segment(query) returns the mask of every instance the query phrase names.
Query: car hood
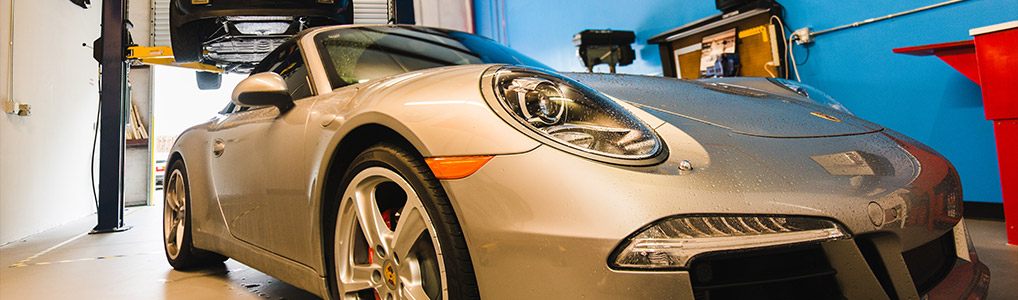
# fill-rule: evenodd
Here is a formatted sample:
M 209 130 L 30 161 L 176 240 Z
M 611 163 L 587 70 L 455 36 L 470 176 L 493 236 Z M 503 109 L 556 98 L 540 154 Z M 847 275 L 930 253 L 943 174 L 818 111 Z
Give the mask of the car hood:
M 663 112 L 727 129 L 735 133 L 754 136 L 784 138 L 828 137 L 863 134 L 883 130 L 880 126 L 805 99 L 774 94 L 755 89 L 724 83 L 692 81 L 649 76 L 580 73 L 565 73 L 563 74 L 607 95 L 632 103 L 644 109 Z

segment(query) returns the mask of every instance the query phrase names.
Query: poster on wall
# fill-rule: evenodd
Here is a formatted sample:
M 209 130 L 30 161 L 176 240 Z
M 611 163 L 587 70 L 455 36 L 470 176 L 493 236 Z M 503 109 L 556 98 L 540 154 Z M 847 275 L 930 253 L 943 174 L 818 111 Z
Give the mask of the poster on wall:
M 701 50 L 701 44 L 697 43 L 678 49 L 674 50 L 675 71 L 676 77 L 681 78 L 692 79 L 696 77 L 691 77 L 687 78 L 682 76 L 682 71 L 681 56 Z
M 736 29 L 733 28 L 729 30 L 715 34 L 706 36 L 702 38 L 702 44 L 700 68 L 701 73 L 705 72 L 709 67 L 713 67 L 718 59 L 725 53 L 732 54 L 736 53 Z

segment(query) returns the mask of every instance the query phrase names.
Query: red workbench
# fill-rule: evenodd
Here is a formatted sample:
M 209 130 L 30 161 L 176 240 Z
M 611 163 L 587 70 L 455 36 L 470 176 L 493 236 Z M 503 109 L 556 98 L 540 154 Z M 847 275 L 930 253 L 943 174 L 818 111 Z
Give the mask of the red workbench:
M 968 78 L 981 86 L 986 120 L 993 120 L 1002 188 L 1005 223 L 1009 244 L 1018 245 L 1018 177 L 1018 21 L 1004 23 L 970 30 L 970 34 L 975 38 L 971 40 L 893 49 L 895 53 L 923 56 L 934 55 L 953 67 Z

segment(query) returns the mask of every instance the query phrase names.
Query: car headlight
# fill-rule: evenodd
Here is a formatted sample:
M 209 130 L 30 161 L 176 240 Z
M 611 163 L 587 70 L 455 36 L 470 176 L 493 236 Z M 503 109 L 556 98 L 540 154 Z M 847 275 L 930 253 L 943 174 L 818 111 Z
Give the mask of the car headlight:
M 670 217 L 656 222 L 631 236 L 620 245 L 608 261 L 613 269 L 661 269 L 670 270 L 686 268 L 690 260 L 697 255 L 711 252 L 762 247 L 845 238 L 849 236 L 837 223 L 826 219 L 790 216 L 700 215 Z
M 592 159 L 618 164 L 645 165 L 656 163 L 664 159 L 662 143 L 654 131 L 625 109 L 604 95 L 567 78 L 526 68 L 514 67 L 493 67 L 482 78 L 482 86 L 489 104 L 502 118 L 525 133 L 553 147 Z

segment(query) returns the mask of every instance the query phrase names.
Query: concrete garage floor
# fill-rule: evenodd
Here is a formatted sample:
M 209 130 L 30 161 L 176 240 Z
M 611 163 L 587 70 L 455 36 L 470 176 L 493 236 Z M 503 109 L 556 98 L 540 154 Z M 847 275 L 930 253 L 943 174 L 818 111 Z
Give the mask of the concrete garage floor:
M 97 223 L 94 215 L 4 246 L 0 248 L 0 300 L 29 299 L 282 299 L 295 300 L 320 298 L 233 260 L 229 260 L 221 267 L 184 272 L 173 270 L 166 261 L 162 247 L 161 234 L 162 206 L 143 206 L 128 209 L 125 213 L 125 224 L 134 227 L 126 232 L 94 235 L 85 234 Z
M 313 295 L 230 259 L 222 267 L 186 272 L 174 271 L 165 261 L 161 239 L 161 205 L 130 208 L 125 214 L 125 223 L 134 227 L 129 231 L 113 234 L 85 235 L 95 225 L 95 217 L 91 216 L 0 247 L 0 300 L 24 299 L 289 299 L 319 299 Z M 980 257 L 991 269 L 990 300 L 1014 299 L 1018 293 L 1018 246 L 1006 246 L 1003 222 L 998 221 L 968 220 L 968 224 Z

